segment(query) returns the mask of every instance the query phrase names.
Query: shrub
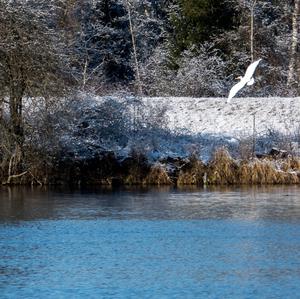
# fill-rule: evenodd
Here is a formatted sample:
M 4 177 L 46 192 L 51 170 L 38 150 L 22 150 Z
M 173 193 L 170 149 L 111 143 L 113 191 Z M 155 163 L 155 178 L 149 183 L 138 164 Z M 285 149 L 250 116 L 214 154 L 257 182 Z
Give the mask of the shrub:
M 195 155 L 193 155 L 189 158 L 189 162 L 182 167 L 180 171 L 178 176 L 177 183 L 178 186 L 183 185 L 203 185 L 204 183 L 204 178 L 207 168 L 203 162 L 198 159 Z
M 238 165 L 236 161 L 231 157 L 227 149 L 223 147 L 215 152 L 212 159 L 209 164 L 208 171 L 208 183 L 211 184 L 225 185 L 238 183 L 237 177 L 238 171 Z
M 124 183 L 128 185 L 135 185 L 142 184 L 146 176 L 149 171 L 149 167 L 148 163 L 147 158 L 144 153 L 141 152 L 134 149 L 130 152 L 130 156 L 123 161 L 122 166 L 122 170 L 125 174 L 124 179 Z
M 143 183 L 145 184 L 152 185 L 171 185 L 172 183 L 172 181 L 169 176 L 166 170 L 160 164 L 156 164 L 151 167 L 149 172 Z

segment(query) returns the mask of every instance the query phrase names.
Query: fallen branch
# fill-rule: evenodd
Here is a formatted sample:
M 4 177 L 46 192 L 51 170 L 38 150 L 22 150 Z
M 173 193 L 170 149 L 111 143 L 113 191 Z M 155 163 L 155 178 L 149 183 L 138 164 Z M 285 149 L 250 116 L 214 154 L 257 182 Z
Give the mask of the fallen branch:
M 5 185 L 10 184 L 12 179 L 18 178 L 23 176 L 27 174 L 28 172 L 29 171 L 25 171 L 19 174 L 13 175 L 11 175 L 9 176 L 6 182 L 3 183 L 3 185 Z
M 41 186 L 44 184 L 36 178 L 32 173 L 33 172 L 28 171 L 28 172 L 37 183 Z

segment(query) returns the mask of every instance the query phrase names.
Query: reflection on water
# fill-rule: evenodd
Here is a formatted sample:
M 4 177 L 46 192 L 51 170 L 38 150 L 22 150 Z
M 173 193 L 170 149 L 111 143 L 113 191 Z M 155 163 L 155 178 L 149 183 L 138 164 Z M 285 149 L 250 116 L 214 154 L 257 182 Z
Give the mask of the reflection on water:
M 77 190 L 10 188 L 0 189 L 0 298 L 297 298 L 300 292 L 300 187 L 281 187 L 182 189 L 165 188 L 161 189 Z
M 173 189 L 169 187 L 157 189 L 124 189 L 112 190 L 102 189 L 74 191 L 21 188 L 10 188 L 0 189 L 0 221 L 46 219 L 97 219 L 107 217 L 117 219 L 228 219 L 255 219 L 300 220 L 300 198 L 299 194 L 300 188 L 283 186 L 281 187 L 255 187 L 227 188 L 193 189 L 188 188 L 180 189 Z

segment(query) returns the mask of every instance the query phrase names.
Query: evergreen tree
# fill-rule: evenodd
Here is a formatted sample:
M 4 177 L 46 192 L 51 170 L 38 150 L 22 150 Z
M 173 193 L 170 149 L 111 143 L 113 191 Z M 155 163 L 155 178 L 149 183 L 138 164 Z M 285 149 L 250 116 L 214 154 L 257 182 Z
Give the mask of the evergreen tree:
M 289 59 L 289 52 L 292 18 L 292 1 L 266 0 L 257 1 L 253 10 L 254 21 L 253 44 L 253 51 L 254 59 L 263 58 L 263 62 L 260 67 L 264 71 L 257 85 L 261 87 L 256 89 L 255 95 L 252 89 L 243 89 L 242 94 L 246 95 L 248 90 L 253 95 L 259 96 L 282 95 L 292 94 L 295 91 L 286 88 Z M 251 9 L 254 1 L 232 0 L 227 1 L 239 12 L 237 18 L 237 26 L 233 30 L 227 31 L 216 39 L 223 52 L 228 65 L 228 75 L 237 74 L 238 71 L 242 75 L 251 60 Z M 257 76 L 261 73 L 258 69 Z M 232 80 L 231 84 L 233 84 L 233 75 Z
M 177 0 L 174 6 L 174 10 L 171 14 L 171 23 L 173 27 L 172 33 L 170 39 L 174 56 L 177 57 L 185 50 L 190 48 L 193 46 L 199 46 L 206 41 L 212 40 L 215 35 L 219 33 L 233 28 L 234 22 L 235 10 L 226 1 L 220 0 Z
M 74 76 L 83 88 L 88 84 L 93 85 L 99 88 L 99 86 L 114 84 L 123 84 L 127 83 L 133 79 L 134 73 L 130 62 L 132 45 L 130 35 L 126 9 L 122 2 L 118 0 L 103 0 L 99 1 L 83 0 L 73 8 L 72 14 L 76 17 L 77 24 L 72 28 L 73 32 L 72 39 Z

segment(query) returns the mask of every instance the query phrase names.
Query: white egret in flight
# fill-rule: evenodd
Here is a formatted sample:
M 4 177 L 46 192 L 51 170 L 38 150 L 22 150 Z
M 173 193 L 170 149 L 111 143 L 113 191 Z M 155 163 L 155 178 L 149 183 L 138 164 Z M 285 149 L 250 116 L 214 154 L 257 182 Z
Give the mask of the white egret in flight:
M 254 62 L 249 65 L 243 78 L 242 76 L 236 78 L 241 80 L 231 88 L 227 101 L 227 103 L 230 103 L 231 99 L 237 94 L 239 90 L 243 88 L 246 84 L 249 86 L 254 84 L 254 80 L 253 75 L 259 63 L 262 59 L 260 59 Z

